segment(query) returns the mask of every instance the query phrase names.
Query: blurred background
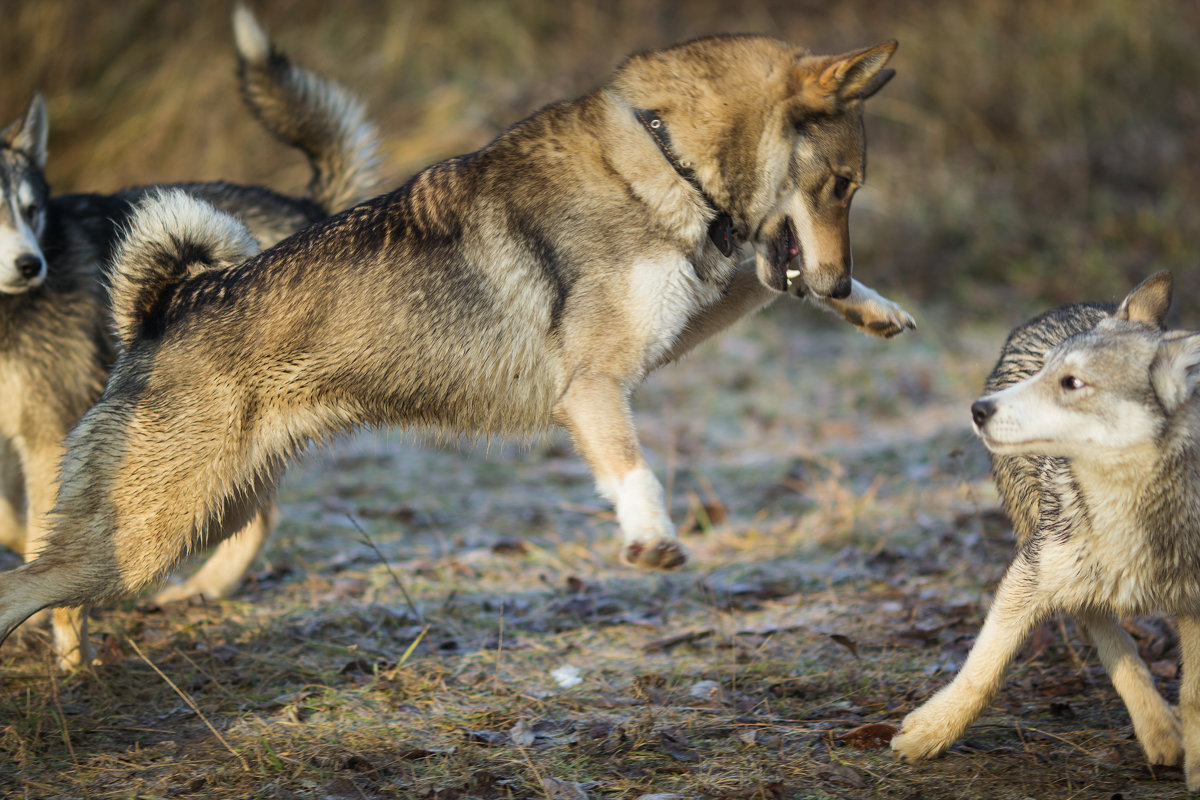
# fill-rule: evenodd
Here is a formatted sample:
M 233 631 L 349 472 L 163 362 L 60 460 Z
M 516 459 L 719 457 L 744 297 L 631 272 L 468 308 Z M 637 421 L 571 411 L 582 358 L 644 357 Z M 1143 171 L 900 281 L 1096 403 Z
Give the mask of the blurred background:
M 1166 267 L 1177 275 L 1176 322 L 1200 328 L 1200 3 L 1184 0 L 1044 0 L 1038 3 L 944 0 L 689 0 L 622 0 L 602 4 L 584 0 L 341 0 L 258 0 L 251 8 L 293 59 L 340 81 L 363 98 L 384 133 L 385 189 L 401 184 L 412 172 L 449 155 L 472 150 L 545 103 L 591 90 L 629 53 L 715 32 L 766 32 L 829 54 L 896 37 L 898 77 L 868 105 L 869 183 L 856 197 L 853 226 L 857 276 L 892 296 L 961 319 L 991 315 L 1013 322 L 1051 303 L 1082 299 L 1116 299 L 1149 272 Z M 270 139 L 243 108 L 236 89 L 229 3 L 127 0 L 121 4 L 62 0 L 0 2 L 0 125 L 19 117 L 35 89 L 44 92 L 51 119 L 49 177 L 56 192 L 109 191 L 128 185 L 188 179 L 229 179 L 300 193 L 309 175 L 302 156 Z

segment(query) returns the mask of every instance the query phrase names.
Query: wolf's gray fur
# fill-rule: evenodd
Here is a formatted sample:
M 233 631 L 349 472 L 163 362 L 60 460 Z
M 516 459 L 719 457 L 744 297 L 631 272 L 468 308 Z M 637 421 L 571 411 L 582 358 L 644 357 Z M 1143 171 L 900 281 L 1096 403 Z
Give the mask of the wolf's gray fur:
M 1143 282 L 1117 307 L 1087 304 L 1061 308 L 1014 330 L 987 384 L 987 394 L 972 407 L 976 429 L 993 455 L 996 480 L 1019 537 L 1018 553 L 999 588 L 984 627 L 958 677 L 905 720 L 892 748 L 911 760 L 938 755 L 953 743 L 993 698 L 1013 657 L 1033 626 L 1056 610 L 1078 616 L 1094 640 L 1101 660 L 1130 713 L 1137 737 L 1151 763 L 1174 764 L 1183 758 L 1189 791 L 1200 789 L 1200 401 L 1194 392 L 1200 379 L 1200 333 L 1164 330 L 1162 324 L 1170 304 L 1171 275 L 1161 272 Z M 1162 700 L 1131 639 L 1116 620 L 1122 615 L 1157 611 L 1177 615 L 1184 663 L 1180 716 Z

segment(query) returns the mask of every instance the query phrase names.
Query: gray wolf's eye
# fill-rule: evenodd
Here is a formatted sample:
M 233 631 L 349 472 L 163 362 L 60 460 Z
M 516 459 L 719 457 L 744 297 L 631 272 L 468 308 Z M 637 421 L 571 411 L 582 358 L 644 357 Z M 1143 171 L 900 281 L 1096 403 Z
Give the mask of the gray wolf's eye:
M 1080 379 L 1074 376 L 1066 376 L 1061 379 L 1060 384 L 1064 389 L 1072 391 L 1084 388 L 1086 384 Z
M 836 199 L 844 199 L 851 183 L 848 178 L 839 175 L 835 177 L 833 192 Z

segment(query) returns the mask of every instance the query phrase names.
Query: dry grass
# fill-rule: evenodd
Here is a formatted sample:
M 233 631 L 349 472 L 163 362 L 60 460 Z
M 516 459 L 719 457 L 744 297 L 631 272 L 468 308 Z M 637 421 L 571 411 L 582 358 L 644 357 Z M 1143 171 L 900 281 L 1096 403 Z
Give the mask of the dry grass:
M 1165 1 L 1048 2 L 1016 12 L 1010 2 L 648 2 L 603 7 L 582 1 L 255 3 L 254 7 L 291 54 L 359 91 L 388 135 L 388 184 L 440 157 L 473 148 L 542 103 L 594 87 L 626 52 L 715 31 L 766 30 L 829 52 L 896 36 L 900 76 L 870 107 L 871 185 L 855 205 L 859 273 L 886 292 L 924 302 L 919 333 L 882 345 L 784 307 L 655 377 L 638 398 L 642 435 L 686 528 L 693 566 L 671 577 L 633 573 L 617 565 L 614 523 L 596 499 L 584 466 L 560 439 L 463 451 L 420 448 L 398 434 L 363 434 L 293 469 L 281 493 L 283 520 L 255 577 L 234 600 L 204 606 L 121 606 L 94 622 L 105 665 L 60 679 L 38 634 L 0 649 L 0 791 L 13 798 L 628 798 L 884 798 L 1173 797 L 1182 790 L 1180 771 L 1145 768 L 1123 711 L 1088 646 L 1070 625 L 1042 629 L 1021 657 L 1000 700 L 946 759 L 914 769 L 841 738 L 865 723 L 893 723 L 958 668 L 1011 547 L 965 415 L 1007 327 L 1050 300 L 1116 296 L 1151 268 L 1176 269 L 1182 320 L 1196 321 L 1199 185 L 1200 103 L 1197 7 Z M 301 160 L 258 131 L 235 97 L 227 8 L 143 1 L 119 6 L 56 2 L 8 4 L 0 31 L 0 110 L 13 119 L 36 87 L 49 99 L 53 182 L 60 191 L 103 190 L 158 180 L 225 178 L 299 191 L 307 177 Z M 1151 619 L 1138 636 L 1171 694 L 1171 638 Z M 551 675 L 563 665 L 579 668 L 582 683 L 562 689 Z
M 93 624 L 105 664 L 65 679 L 56 676 L 38 635 L 0 650 L 0 783 L 13 798 L 626 798 L 957 798 L 1172 796 L 1182 787 L 1180 771 L 1145 768 L 1125 714 L 1089 647 L 1072 627 L 1048 626 L 1029 643 L 998 702 L 946 759 L 916 768 L 895 762 L 886 750 L 854 746 L 863 724 L 892 724 L 956 670 L 972 640 L 1012 545 L 987 479 L 985 457 L 967 431 L 963 409 L 980 381 L 1001 332 L 974 328 L 939 338 L 937 320 L 924 319 L 926 333 L 886 343 L 868 340 L 798 307 L 778 309 L 653 378 L 637 402 L 643 438 L 670 484 L 676 520 L 685 520 L 693 566 L 669 576 L 633 572 L 616 564 L 616 526 L 596 501 L 585 469 L 559 439 L 465 451 L 420 447 L 394 435 L 364 434 L 314 456 L 291 471 L 281 493 L 282 523 L 255 578 L 233 600 L 207 605 L 107 609 Z M 1164 676 L 1174 656 L 1170 636 L 1151 619 L 1140 637 Z M 581 683 L 565 689 L 552 676 L 564 665 L 578 669 Z

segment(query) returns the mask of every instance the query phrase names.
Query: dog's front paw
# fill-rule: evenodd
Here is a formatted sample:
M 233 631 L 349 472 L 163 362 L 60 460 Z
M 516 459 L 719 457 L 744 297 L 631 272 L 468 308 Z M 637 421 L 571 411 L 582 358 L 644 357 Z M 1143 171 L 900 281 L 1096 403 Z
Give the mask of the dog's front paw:
M 899 305 L 887 299 L 881 298 L 865 305 L 860 311 L 864 312 L 859 326 L 865 333 L 884 338 L 891 338 L 907 330 L 916 329 L 916 321 L 908 312 Z
M 642 569 L 673 570 L 687 562 L 687 551 L 677 539 L 661 539 L 656 541 L 632 541 L 623 546 L 621 556 L 625 563 Z

